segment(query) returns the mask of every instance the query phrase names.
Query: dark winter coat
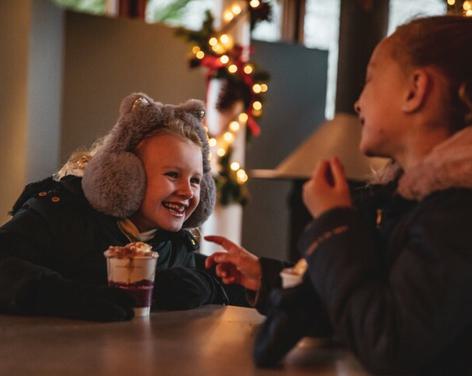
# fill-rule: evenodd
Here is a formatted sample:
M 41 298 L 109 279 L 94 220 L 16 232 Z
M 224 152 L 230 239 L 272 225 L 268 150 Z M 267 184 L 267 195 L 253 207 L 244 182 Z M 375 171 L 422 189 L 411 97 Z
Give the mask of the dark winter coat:
M 423 162 L 395 181 L 383 186 L 371 186 L 354 208 L 338 208 L 326 212 L 309 226 L 301 241 L 301 250 L 308 262 L 308 275 L 319 310 L 311 308 L 311 321 L 319 328 L 331 328 L 335 337 L 348 346 L 372 372 L 383 374 L 444 375 L 472 375 L 472 222 L 472 129 L 465 129 L 434 149 Z
M 106 262 L 103 252 L 111 245 L 125 245 L 131 241 L 119 230 L 116 218 L 102 214 L 91 207 L 83 195 L 80 185 L 80 178 L 69 176 L 58 182 L 49 179 L 27 186 L 13 208 L 11 220 L 0 228 L 0 311 L 8 313 L 34 313 L 35 310 L 27 300 L 36 299 L 32 291 L 44 281 L 50 279 L 81 284 L 88 286 L 106 286 L 107 282 Z M 199 246 L 189 231 L 183 230 L 176 233 L 157 231 L 156 235 L 147 242 L 159 253 L 153 307 L 168 309 L 184 309 L 211 303 L 219 304 L 228 302 L 224 289 L 216 279 L 205 271 L 196 268 L 194 252 Z

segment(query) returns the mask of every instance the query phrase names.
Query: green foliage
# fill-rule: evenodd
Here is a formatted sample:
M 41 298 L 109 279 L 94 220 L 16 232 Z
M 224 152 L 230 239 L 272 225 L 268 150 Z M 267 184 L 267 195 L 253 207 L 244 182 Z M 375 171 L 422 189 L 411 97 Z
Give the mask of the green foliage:
M 221 205 L 226 206 L 233 203 L 237 203 L 243 206 L 247 204 L 249 197 L 249 192 L 246 184 L 238 184 L 236 173 L 230 169 L 231 156 L 233 152 L 231 146 L 227 151 L 226 155 L 220 158 L 219 163 L 220 171 L 214 177 L 217 190 L 217 195 L 218 201 Z
M 185 11 L 186 6 L 193 0 L 176 0 L 162 8 L 156 9 L 150 16 L 152 21 L 162 22 L 166 22 L 179 21 L 182 17 Z
M 201 29 L 195 31 L 182 28 L 177 29 L 176 34 L 183 38 L 193 46 L 192 53 L 189 62 L 190 68 L 203 67 L 207 68 L 207 78 L 216 78 L 224 80 L 224 85 L 219 94 L 217 105 L 218 112 L 230 109 L 237 101 L 242 101 L 246 112 L 250 117 L 247 121 L 252 121 L 249 126 L 250 131 L 246 132 L 246 142 L 250 141 L 252 134 L 259 134 L 259 128 L 254 118 L 261 116 L 252 111 L 252 105 L 255 101 L 264 102 L 265 92 L 253 92 L 252 87 L 253 83 L 267 83 L 270 78 L 269 73 L 262 70 L 253 62 L 243 60 L 242 55 L 243 48 L 236 43 L 231 49 L 221 52 L 217 52 L 210 47 L 209 41 L 211 37 L 218 37 L 222 30 L 215 30 L 213 26 L 214 18 L 210 11 L 206 11 L 204 20 Z M 245 180 L 238 181 L 237 172 L 231 169 L 231 158 L 233 151 L 230 146 L 223 157 L 219 157 L 217 161 L 219 168 L 214 177 L 218 195 L 217 200 L 223 206 L 235 203 L 245 205 L 249 198 L 249 191 Z M 262 0 L 258 9 L 254 10 L 250 7 L 252 28 L 258 22 L 269 19 L 271 12 L 270 4 L 266 1 Z M 230 73 L 227 68 L 229 63 L 236 64 L 239 68 L 236 72 Z M 246 64 L 250 64 L 253 68 L 252 73 L 243 73 L 242 67 Z M 219 61 L 223 53 L 231 60 L 222 65 Z M 203 57 L 196 54 L 204 52 Z
M 205 13 L 205 18 L 203 22 L 202 26 L 200 30 L 196 31 L 189 30 L 181 27 L 176 30 L 176 35 L 184 38 L 188 42 L 193 43 L 201 47 L 202 50 L 206 53 L 211 52 L 208 44 L 208 40 L 214 33 L 213 22 L 214 24 L 214 18 L 211 12 L 208 9 Z
M 52 0 L 56 5 L 66 8 L 71 9 L 82 12 L 97 14 L 105 14 L 105 0 Z

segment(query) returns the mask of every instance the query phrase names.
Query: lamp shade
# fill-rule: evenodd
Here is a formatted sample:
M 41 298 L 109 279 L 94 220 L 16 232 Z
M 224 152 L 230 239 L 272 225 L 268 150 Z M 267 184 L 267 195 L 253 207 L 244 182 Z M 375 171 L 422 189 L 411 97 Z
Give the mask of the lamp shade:
M 331 158 L 337 156 L 344 165 L 346 174 L 349 179 L 362 181 L 367 179 L 371 175 L 373 171 L 381 169 L 388 161 L 383 158 L 369 158 L 363 155 L 359 150 L 359 146 L 361 134 L 361 126 L 358 118 L 353 115 L 344 113 L 337 113 L 333 119 L 325 122 L 318 127 L 308 139 L 304 142 L 279 164 L 275 170 L 252 170 L 251 176 L 257 178 L 294 179 L 301 179 L 310 177 L 318 161 Z

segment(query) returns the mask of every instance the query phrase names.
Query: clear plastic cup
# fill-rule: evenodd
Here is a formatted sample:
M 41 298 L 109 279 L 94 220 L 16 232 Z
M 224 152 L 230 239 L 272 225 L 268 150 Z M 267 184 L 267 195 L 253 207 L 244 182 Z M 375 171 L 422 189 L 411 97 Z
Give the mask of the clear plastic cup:
M 285 288 L 289 288 L 294 287 L 302 283 L 303 275 L 298 274 L 294 272 L 293 268 L 285 268 L 280 272 L 280 276 L 282 280 L 282 287 Z
M 154 284 L 156 265 L 158 255 L 154 251 L 153 255 L 145 256 L 123 257 L 106 256 L 107 262 L 108 284 L 111 287 L 117 287 L 125 290 L 131 294 L 136 300 L 135 313 L 135 317 L 149 316 L 152 297 L 152 292 Z

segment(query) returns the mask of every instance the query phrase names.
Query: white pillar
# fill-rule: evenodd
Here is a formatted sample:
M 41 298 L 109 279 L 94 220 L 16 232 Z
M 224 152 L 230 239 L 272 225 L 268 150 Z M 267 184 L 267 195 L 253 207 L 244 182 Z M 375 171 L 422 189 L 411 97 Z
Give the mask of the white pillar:
M 119 4 L 118 0 L 105 0 L 105 14 L 109 16 L 114 17 L 118 16 Z
M 217 203 L 215 211 L 203 226 L 202 231 L 203 236 L 212 234 L 224 236 L 237 243 L 241 243 L 242 217 L 242 207 L 238 204 L 231 204 L 224 207 Z M 220 80 L 214 79 L 209 82 L 207 97 L 207 125 L 209 129 L 209 133 L 214 136 L 222 134 L 231 120 L 243 110 L 241 103 L 236 103 L 231 110 L 220 112 L 216 109 L 216 105 L 219 94 L 224 83 Z M 232 37 L 234 42 L 244 47 L 244 52 L 243 57 L 248 58 L 250 39 L 250 34 L 249 15 L 245 12 L 239 19 L 230 30 L 225 33 Z M 234 5 L 238 4 L 242 10 L 248 5 L 245 1 L 235 0 L 215 0 L 214 8 L 215 22 L 215 29 L 220 30 L 226 24 L 222 15 Z M 243 126 L 239 131 L 233 145 L 233 153 L 232 158 L 244 167 L 245 155 L 245 134 L 246 130 Z M 219 248 L 211 243 L 202 240 L 201 249 L 202 253 L 209 255 Z

